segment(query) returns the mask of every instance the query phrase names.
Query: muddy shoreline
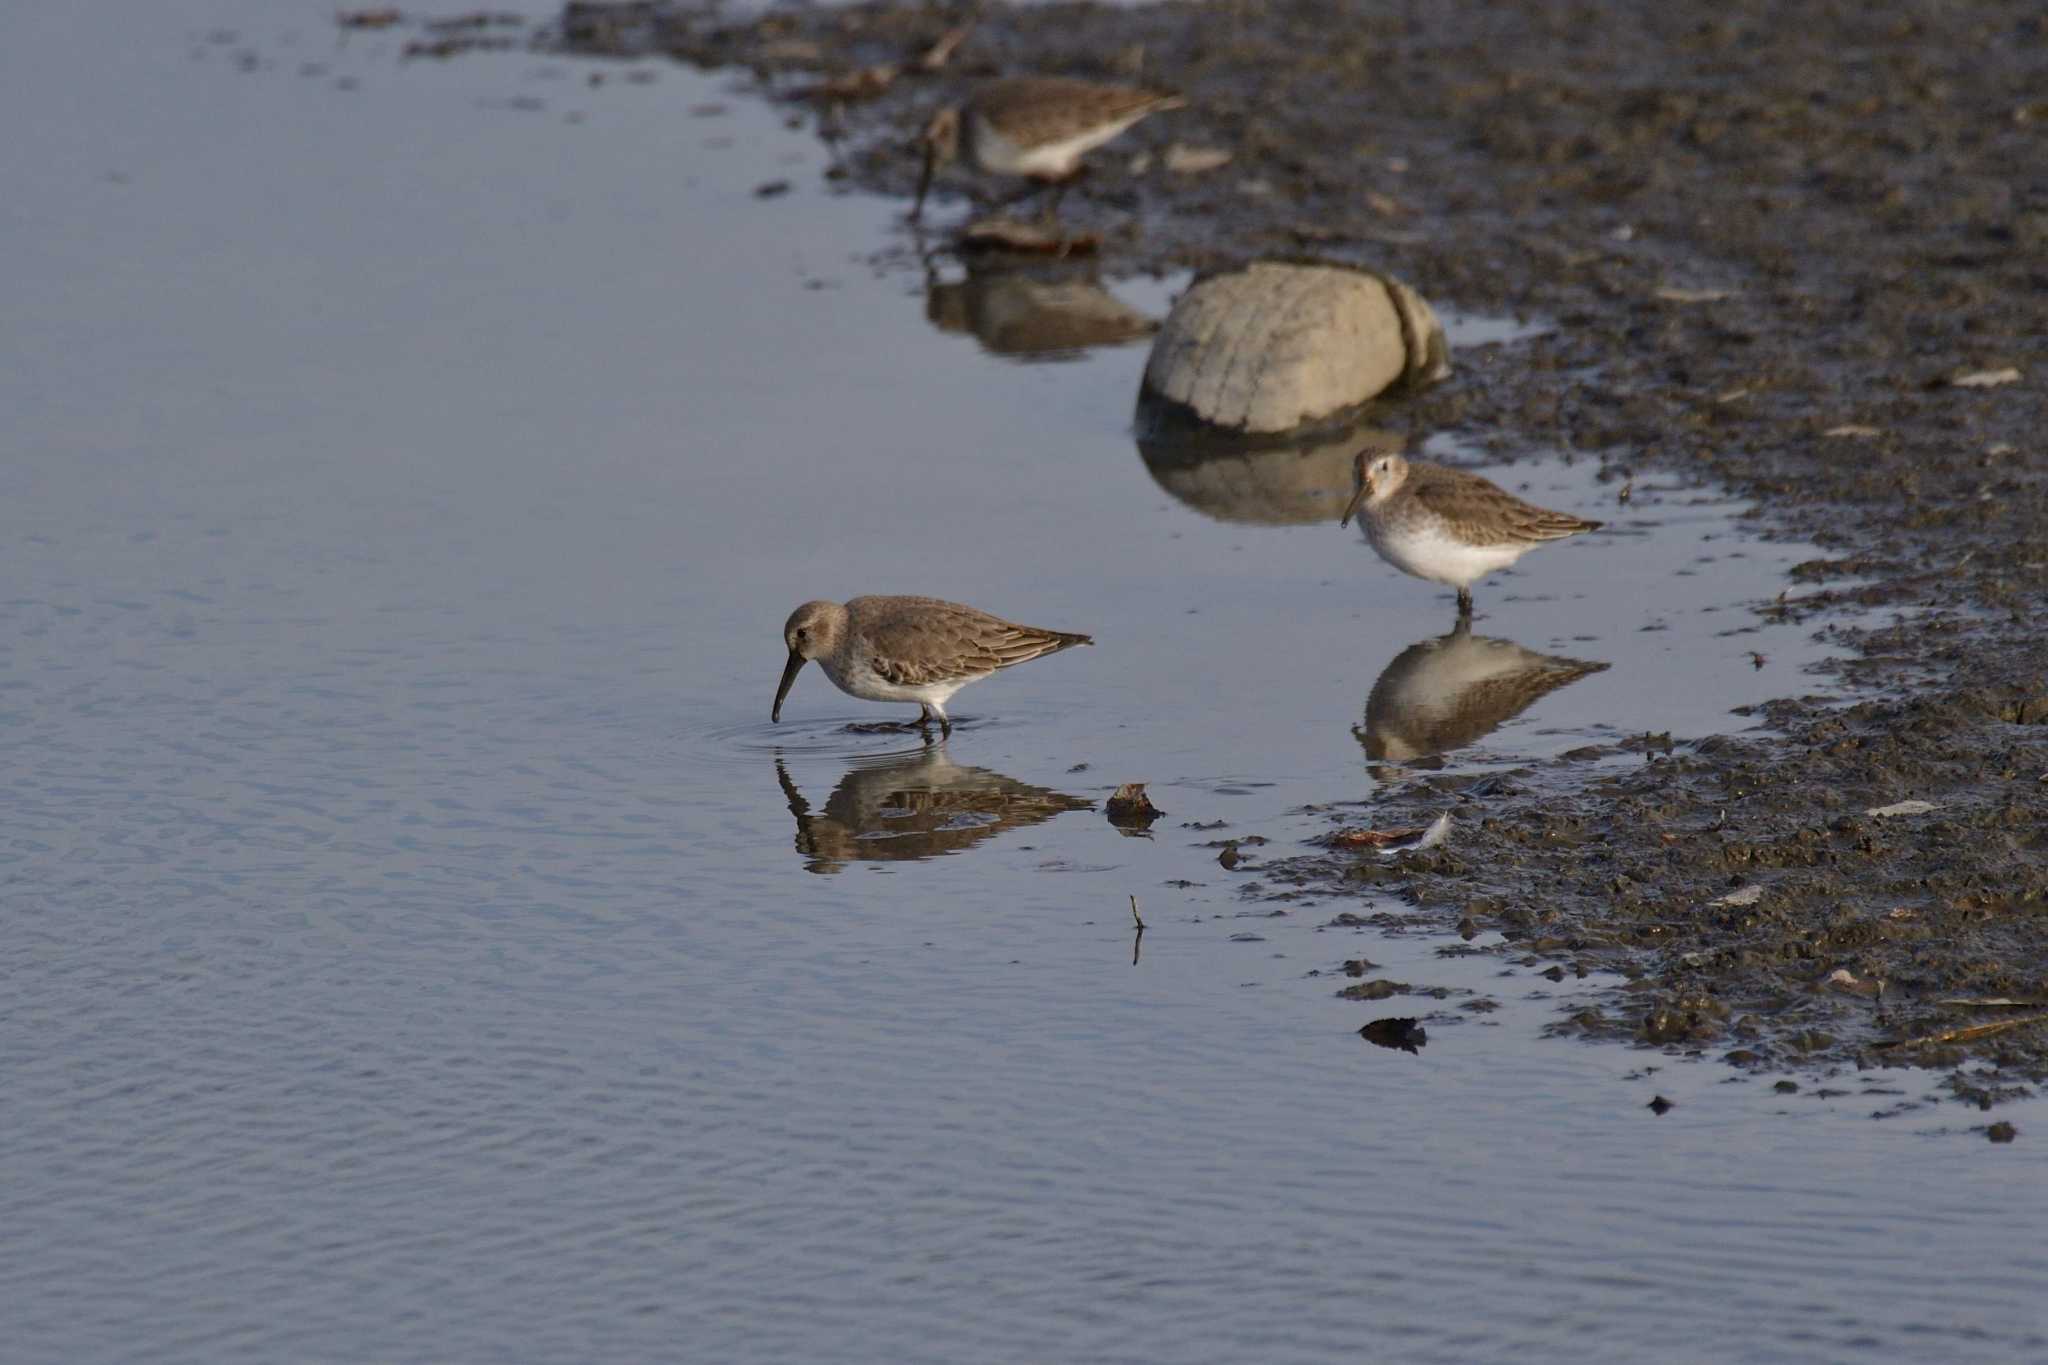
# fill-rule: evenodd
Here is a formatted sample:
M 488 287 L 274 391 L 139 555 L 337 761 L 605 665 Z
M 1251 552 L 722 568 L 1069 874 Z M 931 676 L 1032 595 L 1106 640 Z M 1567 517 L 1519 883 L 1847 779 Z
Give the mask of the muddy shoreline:
M 1936 4 L 1806 11 L 1794 25 L 1755 0 L 1647 11 L 1613 2 L 1358 13 L 1323 0 L 1288 3 L 988 8 L 941 72 L 914 65 L 958 20 L 939 7 L 871 5 L 740 18 L 650 5 L 572 5 L 538 45 L 588 56 L 667 55 L 702 66 L 743 68 L 836 142 L 847 183 L 908 200 L 918 167 L 908 145 L 926 115 L 980 75 L 1042 71 L 1149 82 L 1186 92 L 1193 104 L 1132 134 L 1065 210 L 1075 227 L 1105 234 L 1105 273 L 1157 272 L 1302 250 L 1391 272 L 1442 308 L 1544 317 L 1553 329 L 1515 347 L 1460 350 L 1452 381 L 1402 406 L 1405 425 L 1460 434 L 1503 458 L 1548 447 L 1597 457 L 1625 472 L 1706 476 L 1758 500 L 1762 528 L 1828 547 L 1766 611 L 1821 628 L 1843 604 L 1896 624 L 1834 628 L 1857 703 L 1774 702 L 1745 736 L 1646 736 L 1639 767 L 1415 779 L 1373 803 L 1380 826 L 1424 821 L 1450 802 L 1461 829 L 1449 845 L 1391 860 L 1341 849 L 1259 865 L 1247 895 L 1295 898 L 1370 886 L 1467 929 L 1500 929 L 1518 959 L 1623 972 L 1630 982 L 1559 1028 L 1725 1057 L 1736 1065 L 1809 1074 L 1880 1062 L 1949 1067 L 1948 1091 L 1986 1105 L 2048 1078 L 2048 1024 L 1953 1041 L 1884 1046 L 2041 1013 L 2048 984 L 2048 651 L 2032 618 L 2048 584 L 2048 463 L 2038 430 L 2048 342 L 2048 20 L 2023 3 L 1978 7 L 1965 24 Z M 1191 176 L 1162 169 L 1168 145 L 1229 149 L 1228 164 Z M 884 66 L 902 70 L 869 98 L 820 95 L 819 86 Z M 1933 803 L 1920 815 L 1866 815 L 1906 799 Z

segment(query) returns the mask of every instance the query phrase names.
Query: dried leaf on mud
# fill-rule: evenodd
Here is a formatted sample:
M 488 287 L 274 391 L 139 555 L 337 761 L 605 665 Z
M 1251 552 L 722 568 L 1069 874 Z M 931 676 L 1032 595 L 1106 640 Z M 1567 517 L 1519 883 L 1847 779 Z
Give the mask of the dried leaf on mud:
M 1340 829 L 1323 841 L 1332 848 L 1378 848 L 1383 855 L 1432 848 L 1442 844 L 1448 837 L 1452 824 L 1449 813 L 1445 812 L 1429 825 L 1383 830 L 1364 828 Z

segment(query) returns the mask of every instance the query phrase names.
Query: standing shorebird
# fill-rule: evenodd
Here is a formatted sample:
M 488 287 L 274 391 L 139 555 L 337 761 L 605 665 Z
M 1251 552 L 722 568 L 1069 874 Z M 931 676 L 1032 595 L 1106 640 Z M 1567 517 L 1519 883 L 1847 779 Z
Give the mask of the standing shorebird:
M 1457 588 L 1460 620 L 1472 614 L 1471 584 L 1490 573 L 1509 566 L 1538 544 L 1597 529 L 1604 524 L 1531 505 L 1476 474 L 1422 461 L 1410 461 L 1399 454 L 1363 451 L 1356 456 L 1357 491 L 1340 519 L 1340 526 L 1359 514 L 1372 547 L 1384 560 L 1410 575 Z
M 1026 77 L 993 81 L 981 87 L 963 106 L 944 108 L 931 120 L 922 137 L 924 162 L 910 219 L 917 222 L 937 167 L 958 157 L 985 173 L 1026 178 L 1056 191 L 1047 214 L 1056 210 L 1059 194 L 1081 171 L 1081 157 L 1153 113 L 1185 106 L 1181 96 L 1141 88 L 1054 77 Z
M 777 690 L 770 719 L 779 722 L 781 707 L 803 663 L 815 659 L 838 689 L 859 699 L 920 704 L 917 726 L 924 729 L 936 717 L 944 735 L 951 732 L 944 704 L 960 688 L 1005 668 L 1077 645 L 1093 644 L 1091 637 L 1016 624 L 964 605 L 921 596 L 862 596 L 842 604 L 826 601 L 805 602 L 788 618 L 783 632 L 789 656 Z

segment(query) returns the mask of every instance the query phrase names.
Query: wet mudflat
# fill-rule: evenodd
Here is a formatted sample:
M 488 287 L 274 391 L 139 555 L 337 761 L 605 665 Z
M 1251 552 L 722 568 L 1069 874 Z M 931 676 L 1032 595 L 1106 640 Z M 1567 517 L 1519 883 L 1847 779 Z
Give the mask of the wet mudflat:
M 1049 68 L 1184 89 L 1191 106 L 1154 119 L 1128 155 L 1100 155 L 1071 230 L 1104 238 L 1126 268 L 1205 267 L 1261 253 L 1314 252 L 1397 274 L 1441 306 L 1543 313 L 1558 326 L 1504 364 L 1472 366 L 1415 405 L 1424 422 L 1472 433 L 1503 453 L 1557 449 L 1719 480 L 1759 501 L 1764 525 L 1823 547 L 1798 573 L 1781 610 L 1803 621 L 1850 602 L 1896 609 L 1844 630 L 1841 672 L 1880 691 L 1850 708 L 1779 698 L 1764 739 L 1692 749 L 1631 785 L 1593 788 L 1565 821 L 1527 801 L 1495 802 L 1496 813 L 1540 842 L 1597 837 L 1611 876 L 1574 898 L 1566 918 L 1605 938 L 1656 937 L 1662 901 L 1699 904 L 1774 868 L 1771 907 L 1714 925 L 1716 953 L 1646 959 L 1692 1042 L 1726 1041 L 1712 1002 L 1777 1003 L 1845 970 L 1858 987 L 1821 1028 L 1789 1027 L 1784 1048 L 1860 1065 L 1872 1044 L 1977 1031 L 1994 1045 L 1912 1050 L 1922 1065 L 1988 1060 L 2000 1079 L 1962 1088 L 1975 1099 L 2028 1091 L 2048 1066 L 2048 1029 L 2002 1027 L 2047 992 L 2041 816 L 2048 812 L 2048 660 L 2030 608 L 2048 586 L 2037 419 L 2048 332 L 2041 325 L 2041 88 L 2048 66 L 2041 16 L 2023 4 L 1994 5 L 1957 26 L 1931 4 L 1788 26 L 1761 5 L 1641 12 L 1624 5 L 1530 6 L 1505 15 L 1365 15 L 1315 0 L 1256 7 L 1036 5 L 985 17 L 936 78 L 901 57 L 926 52 L 945 21 L 923 8 L 887 4 L 742 18 L 667 6 L 570 6 L 549 42 L 595 54 L 659 51 L 751 76 L 797 109 L 846 69 L 900 71 L 879 95 L 824 104 L 843 177 L 891 194 L 906 191 L 919 116 L 982 75 Z M 1437 900 L 1528 897 L 1562 869 L 1504 837 L 1489 858 L 1416 888 Z M 1600 1031 L 1670 1041 L 1632 1002 L 1602 1018 Z M 1862 823 L 1902 800 L 1928 801 L 1940 813 L 1918 825 Z M 1858 994 L 1881 983 L 1896 1015 L 1872 1029 Z M 2018 1000 L 1988 1016 L 1944 1001 Z
M 1535 1350 L 1625 1360 L 1714 1333 L 1734 1356 L 1825 1359 L 1856 1351 L 2012 1359 L 2042 1350 L 2041 1259 L 2024 1244 L 1984 1261 L 1986 1227 L 2032 1225 L 2031 1101 L 2004 1106 L 2022 1137 L 1994 1148 L 1933 1072 L 1728 1066 L 1541 1036 L 1641 971 L 1627 945 L 1583 944 L 1584 978 L 1513 918 L 1410 899 L 1491 845 L 1517 794 L 1585 803 L 1672 760 L 1658 740 L 1763 745 L 1774 698 L 1857 696 L 1849 630 L 1889 624 L 1889 610 L 1759 614 L 1820 550 L 1756 534 L 1755 500 L 1700 477 L 1567 448 L 1506 448 L 1420 404 L 1427 452 L 1613 526 L 1484 585 L 1472 636 L 1453 634 L 1449 595 L 1393 573 L 1335 521 L 1349 471 L 1316 448 L 1218 457 L 1138 447 L 1129 422 L 1145 347 L 1126 315 L 1161 316 L 1181 278 L 1055 280 L 1052 323 L 1027 325 L 1046 294 L 872 266 L 899 242 L 887 202 L 826 193 L 827 153 L 741 89 L 664 63 L 591 66 L 517 49 L 447 66 L 399 63 L 407 33 L 335 38 L 328 14 L 195 3 L 104 34 L 58 15 L 15 17 L 8 50 L 38 56 L 0 98 L 73 115 L 10 153 L 11 331 L 0 750 L 6 771 L 10 1116 L 0 1240 L 19 1349 L 32 1358 L 1336 1359 L 1369 1348 L 1425 1361 Z M 767 723 L 785 613 L 806 596 L 931 590 L 1103 641 L 974 687 L 944 748 L 860 727 L 902 716 L 803 678 L 779 728 Z M 1559 318 L 1445 304 L 1464 391 L 1486 394 L 1557 345 Z M 1303 876 L 1333 828 L 1417 824 L 1451 811 L 1445 845 Z M 1122 781 L 1143 780 L 1165 815 L 1136 838 L 1100 810 Z M 1355 1036 L 1382 1018 L 1420 1020 L 1415 1053 Z

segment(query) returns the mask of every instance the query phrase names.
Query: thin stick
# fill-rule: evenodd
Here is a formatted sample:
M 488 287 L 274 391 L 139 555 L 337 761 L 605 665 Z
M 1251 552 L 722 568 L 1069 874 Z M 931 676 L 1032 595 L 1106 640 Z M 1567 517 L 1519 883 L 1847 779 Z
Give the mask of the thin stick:
M 1147 926 L 1140 916 L 1134 894 L 1129 896 L 1134 923 L 1138 933 L 1144 932 Z
M 2020 1018 L 2003 1020 L 1992 1023 L 1947 1030 L 1915 1038 L 1877 1043 L 1872 1050 L 1886 1051 L 1924 1046 L 1969 1041 L 2048 1020 L 2048 1014 L 2039 1014 Z

